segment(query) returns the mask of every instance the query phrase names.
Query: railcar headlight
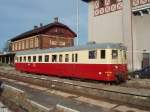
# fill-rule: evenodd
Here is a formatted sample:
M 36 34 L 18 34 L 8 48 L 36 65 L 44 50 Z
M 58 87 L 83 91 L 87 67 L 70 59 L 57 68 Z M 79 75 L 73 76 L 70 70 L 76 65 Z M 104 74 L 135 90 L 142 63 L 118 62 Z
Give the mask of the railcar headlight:
M 103 73 L 99 72 L 99 76 L 100 75 Z
M 115 68 L 116 69 L 120 68 L 116 65 Z
M 111 76 L 112 72 L 105 72 L 106 76 L 109 77 Z

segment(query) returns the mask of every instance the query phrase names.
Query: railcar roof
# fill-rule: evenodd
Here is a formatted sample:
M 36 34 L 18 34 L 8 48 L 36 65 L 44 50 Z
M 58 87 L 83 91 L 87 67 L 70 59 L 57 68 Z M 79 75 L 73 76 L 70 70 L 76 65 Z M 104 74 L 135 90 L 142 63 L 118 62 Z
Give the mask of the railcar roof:
M 126 47 L 122 46 L 122 44 L 107 43 L 103 43 L 101 44 L 88 44 L 80 46 L 69 47 L 57 48 L 52 48 L 41 50 L 42 49 L 37 49 L 25 51 L 20 51 L 15 54 L 18 55 L 24 55 L 35 54 L 50 53 L 65 52 L 73 51 L 86 50 L 102 49 L 110 49 L 108 48 L 117 49 L 122 49 L 126 50 Z

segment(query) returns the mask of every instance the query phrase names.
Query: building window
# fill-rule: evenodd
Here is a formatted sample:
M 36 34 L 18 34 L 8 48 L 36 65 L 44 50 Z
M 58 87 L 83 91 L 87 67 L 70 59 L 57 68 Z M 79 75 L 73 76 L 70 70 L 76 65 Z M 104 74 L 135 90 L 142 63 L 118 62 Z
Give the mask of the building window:
M 39 42 L 38 38 L 35 38 L 35 47 L 39 47 Z
M 110 0 L 111 4 L 116 4 L 117 2 L 117 0 Z
M 65 54 L 65 62 L 69 62 L 69 54 Z
M 118 50 L 112 50 L 112 59 L 114 59 L 118 58 Z
M 30 48 L 31 48 L 35 47 L 33 45 L 33 39 L 30 39 Z
M 52 62 L 57 62 L 57 55 L 52 55 Z
M 22 41 L 22 49 L 25 49 L 25 43 L 26 42 Z
M 31 56 L 28 56 L 28 62 L 31 62 Z
M 45 62 L 49 62 L 49 55 L 45 55 Z
M 55 41 L 51 41 L 51 45 L 57 45 L 57 42 Z
M 19 50 L 17 48 L 17 43 L 15 43 L 15 50 Z
M 12 47 L 12 51 L 16 50 L 15 49 L 15 46 L 13 42 Z
M 105 3 L 105 0 L 99 0 L 99 4 L 100 8 L 104 7 Z
M 21 42 L 18 42 L 19 46 L 18 50 L 21 50 Z
M 59 55 L 59 62 L 62 62 L 63 56 L 61 55 Z
M 39 56 L 39 62 L 42 62 L 42 56 Z
M 60 42 L 59 43 L 60 46 L 65 46 L 65 42 L 62 41 Z
M 101 50 L 101 55 L 100 53 L 101 59 L 105 59 L 106 57 L 106 51 L 105 50 Z
M 33 56 L 33 62 L 36 62 L 36 56 Z
M 29 42 L 30 41 L 26 40 L 26 49 L 30 48 L 29 47 Z
M 26 57 L 24 57 L 24 62 L 26 62 Z
M 97 54 L 96 50 L 91 50 L 93 51 L 89 51 L 89 59 L 96 59 L 97 58 Z

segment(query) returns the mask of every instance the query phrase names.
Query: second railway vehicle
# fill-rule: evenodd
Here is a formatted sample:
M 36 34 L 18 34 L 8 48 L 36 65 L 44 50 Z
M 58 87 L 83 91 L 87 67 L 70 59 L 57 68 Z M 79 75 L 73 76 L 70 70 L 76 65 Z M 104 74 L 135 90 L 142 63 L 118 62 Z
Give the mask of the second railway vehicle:
M 70 47 L 66 48 L 53 48 L 42 50 L 34 50 L 18 52 L 16 53 L 16 57 L 15 64 L 16 70 L 32 73 L 43 74 L 50 76 L 69 77 L 85 79 L 97 80 L 102 81 L 126 81 L 127 79 L 127 73 L 126 52 L 126 48 L 124 47 L 120 44 L 106 43 L 102 43 L 104 44 L 89 44 L 81 46 Z

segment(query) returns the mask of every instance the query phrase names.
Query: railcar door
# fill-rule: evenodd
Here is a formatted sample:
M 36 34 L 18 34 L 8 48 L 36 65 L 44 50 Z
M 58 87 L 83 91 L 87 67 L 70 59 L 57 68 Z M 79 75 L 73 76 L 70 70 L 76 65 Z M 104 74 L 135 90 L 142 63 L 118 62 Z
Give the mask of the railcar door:
M 112 64 L 119 64 L 118 55 L 118 50 L 116 49 L 112 49 Z
M 149 62 L 150 61 L 149 57 L 149 53 L 143 53 L 142 68 L 144 68 L 150 65 Z

